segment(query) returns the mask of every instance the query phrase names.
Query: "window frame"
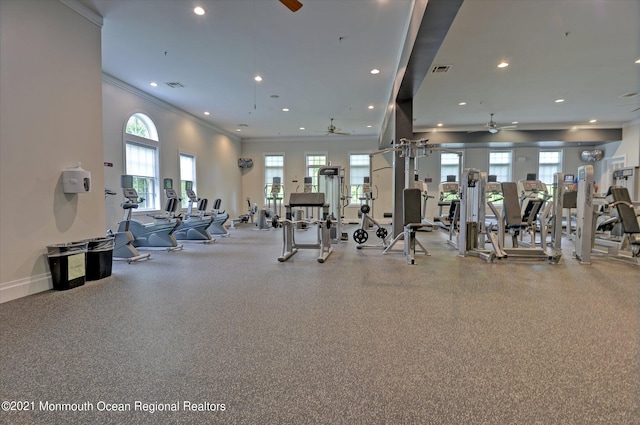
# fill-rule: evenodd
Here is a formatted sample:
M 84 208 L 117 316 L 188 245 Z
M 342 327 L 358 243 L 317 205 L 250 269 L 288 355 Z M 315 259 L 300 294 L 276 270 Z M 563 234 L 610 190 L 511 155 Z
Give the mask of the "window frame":
M 196 155 L 192 153 L 184 151 L 179 151 L 179 170 L 180 186 L 181 208 L 188 208 L 189 203 L 189 199 L 186 193 L 186 188 L 185 181 L 192 181 L 192 189 L 197 195 L 197 164 Z M 192 158 L 192 173 L 193 177 L 192 180 L 187 179 L 183 178 L 182 157 Z
M 286 160 L 284 152 L 267 152 L 269 153 L 264 153 L 263 158 L 264 174 L 263 172 L 264 186 L 264 202 L 268 204 L 269 202 L 268 195 L 270 194 L 272 183 L 272 178 L 278 176 L 276 175 L 270 174 L 270 179 L 268 182 L 267 169 L 274 169 L 278 168 L 282 170 L 281 173 L 281 182 L 284 195 L 285 169 L 285 160 Z M 276 166 L 267 166 L 267 157 L 282 157 L 282 166 L 274 167 Z
M 537 179 L 549 186 L 553 186 L 553 174 L 557 172 L 562 172 L 563 168 L 564 158 L 564 149 L 560 148 L 552 149 L 542 149 L 538 149 L 537 174 Z M 550 181 L 543 180 L 541 170 L 542 165 L 550 166 L 553 165 L 557 166 L 555 170 L 551 175 Z M 551 153 L 551 152 L 559 154 L 558 162 L 541 162 L 541 155 L 544 153 Z
M 312 182 L 314 190 L 312 191 L 317 192 L 319 183 L 318 180 L 318 171 L 320 167 L 327 166 L 329 162 L 327 152 L 306 152 L 305 155 L 305 173 L 306 177 L 312 177 Z M 324 164 L 309 164 L 309 157 L 324 157 Z M 310 173 L 311 168 L 316 170 L 312 173 Z
M 366 172 L 365 176 L 370 174 L 372 157 L 370 153 L 358 152 L 349 152 L 349 188 L 350 200 L 349 205 L 355 207 L 359 207 L 363 204 L 363 200 L 359 199 L 358 196 L 360 194 L 359 189 L 363 184 L 363 182 L 357 183 L 353 182 L 354 178 L 353 172 L 354 168 L 359 169 L 363 169 L 366 167 Z M 360 156 L 367 157 L 367 162 L 366 166 L 357 164 L 354 167 L 352 159 L 356 156 Z M 372 180 L 372 176 L 369 175 L 370 183 Z
M 513 150 L 503 149 L 495 149 L 497 150 L 490 149 L 488 153 L 488 169 L 487 175 L 498 175 L 497 182 L 509 182 L 513 181 L 513 169 L 514 165 L 513 160 L 514 154 Z M 506 179 L 501 179 L 499 175 L 491 171 L 492 165 L 500 166 L 504 166 L 508 165 L 508 175 Z M 493 163 L 491 158 L 492 154 L 502 154 L 507 152 L 509 155 L 509 159 L 508 163 Z
M 147 115 L 141 112 L 137 112 L 130 115 L 124 123 L 122 152 L 124 169 L 124 174 L 128 174 L 133 176 L 135 185 L 138 180 L 144 179 L 149 181 L 150 191 L 151 196 L 143 193 L 146 197 L 141 195 L 145 200 L 136 211 L 139 212 L 145 212 L 159 211 L 161 207 L 160 184 L 160 146 L 157 129 L 152 119 Z M 127 160 L 127 146 L 134 145 L 147 149 L 153 150 L 154 163 L 152 168 L 154 176 L 144 176 L 133 173 Z M 145 137 L 131 133 L 127 131 L 129 123 L 131 119 L 137 119 L 144 125 L 150 138 Z
M 456 182 L 461 183 L 459 182 L 462 169 L 461 171 L 460 157 L 460 153 L 446 152 L 441 151 L 440 154 L 440 183 L 446 181 L 446 175 L 453 175 L 453 173 L 449 173 L 443 174 L 443 158 L 446 154 L 447 156 L 451 155 L 456 157 L 456 165 L 455 165 L 457 172 L 455 173 L 456 177 Z M 453 164 L 444 164 L 448 166 L 453 166 Z

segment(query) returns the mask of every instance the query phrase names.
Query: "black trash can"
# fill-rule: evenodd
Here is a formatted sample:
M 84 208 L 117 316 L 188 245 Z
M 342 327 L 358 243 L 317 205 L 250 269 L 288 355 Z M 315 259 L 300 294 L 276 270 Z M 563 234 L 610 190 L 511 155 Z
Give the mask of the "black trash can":
M 99 280 L 109 276 L 111 276 L 112 270 L 113 252 L 114 246 L 114 237 L 110 236 L 108 237 L 91 239 L 87 240 L 86 271 L 86 280 L 90 281 Z
M 84 285 L 86 278 L 86 264 L 87 242 L 74 242 L 47 246 L 48 258 L 53 284 L 53 289 L 58 290 L 65 290 Z

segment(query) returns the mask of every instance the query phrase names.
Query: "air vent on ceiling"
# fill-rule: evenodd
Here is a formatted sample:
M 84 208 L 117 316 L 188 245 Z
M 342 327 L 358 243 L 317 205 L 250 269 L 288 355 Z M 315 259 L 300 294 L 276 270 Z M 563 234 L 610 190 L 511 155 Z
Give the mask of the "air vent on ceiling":
M 432 69 L 431 73 L 445 73 L 449 71 L 451 67 L 451 65 L 435 65 Z
M 173 88 L 183 88 L 185 87 L 182 83 L 178 82 L 166 82 L 165 84 L 170 87 Z

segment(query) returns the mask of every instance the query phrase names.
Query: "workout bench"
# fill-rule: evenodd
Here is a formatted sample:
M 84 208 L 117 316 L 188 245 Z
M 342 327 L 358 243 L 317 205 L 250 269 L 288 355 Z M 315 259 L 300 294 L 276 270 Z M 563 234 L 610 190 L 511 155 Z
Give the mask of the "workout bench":
M 386 254 L 400 239 L 404 239 L 404 253 L 407 260 L 408 264 L 415 264 L 415 260 L 416 244 L 420 247 L 421 251 L 426 255 L 430 255 L 423 245 L 416 239 L 416 230 L 428 225 L 422 222 L 421 209 L 421 193 L 420 189 L 414 188 L 407 188 L 403 190 L 403 223 L 404 229 L 403 233 L 398 234 L 389 246 L 384 249 L 383 254 Z
M 328 213 L 329 209 L 329 205 L 325 204 L 325 193 L 290 193 L 289 202 L 285 207 L 286 214 L 285 219 L 277 219 L 283 229 L 283 250 L 282 255 L 278 257 L 278 261 L 283 262 L 287 260 L 292 256 L 300 249 L 316 249 L 320 248 L 320 254 L 316 261 L 323 263 L 333 251 L 331 244 L 330 230 L 332 223 Z M 318 224 L 317 237 L 318 242 L 314 244 L 296 244 L 295 239 L 295 229 L 298 223 L 314 224 Z M 311 220 L 293 220 L 292 209 L 297 207 L 313 207 L 322 208 L 322 215 L 323 219 Z

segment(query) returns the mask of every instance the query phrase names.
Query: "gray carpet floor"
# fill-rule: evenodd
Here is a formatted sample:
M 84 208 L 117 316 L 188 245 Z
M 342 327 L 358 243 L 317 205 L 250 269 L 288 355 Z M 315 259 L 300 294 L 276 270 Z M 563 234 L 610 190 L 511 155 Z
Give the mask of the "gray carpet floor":
M 317 251 L 305 249 L 283 264 L 276 261 L 282 250 L 281 230 L 258 231 L 244 225 L 211 245 L 188 243 L 182 252 L 152 251 L 152 260 L 138 263 L 114 262 L 112 276 L 68 291 L 48 291 L 0 305 L 0 401 L 27 401 L 28 411 L 0 411 L 0 423 L 19 424 L 471 424 L 640 424 L 640 267 L 596 256 L 590 266 L 581 265 L 571 258 L 572 243 L 566 242 L 561 264 L 505 261 L 489 264 L 477 258 L 460 258 L 446 243 L 443 231 L 418 234 L 432 256 L 417 256 L 415 265 L 408 265 L 401 251 L 382 256 L 380 249 L 356 250 L 353 241 L 339 244 L 324 265 L 316 262 Z M 314 236 L 314 232 L 299 232 L 298 241 Z

